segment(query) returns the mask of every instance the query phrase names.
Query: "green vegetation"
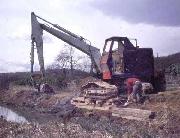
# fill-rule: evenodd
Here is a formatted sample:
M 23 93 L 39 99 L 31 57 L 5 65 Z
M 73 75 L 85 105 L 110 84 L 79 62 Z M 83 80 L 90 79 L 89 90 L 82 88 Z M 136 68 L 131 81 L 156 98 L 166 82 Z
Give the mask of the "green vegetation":
M 178 72 L 180 75 L 180 51 L 179 53 L 173 54 L 168 56 L 158 57 L 155 58 L 155 68 L 158 69 L 164 69 L 168 71 L 166 72 L 171 72 L 169 71 L 170 69 L 169 68 L 173 65 L 177 66 L 175 67 L 178 68 Z
M 65 88 L 67 86 L 68 82 L 71 82 L 71 80 L 80 79 L 89 76 L 89 73 L 79 70 L 75 70 L 73 71 L 73 75 L 72 77 L 70 69 L 48 69 L 46 72 L 46 76 L 44 80 L 44 82 L 45 82 L 49 84 L 58 88 Z M 25 85 L 32 86 L 31 74 L 26 72 L 18 72 L 14 73 L 0 73 L 0 85 L 9 85 L 11 83 L 17 85 Z M 36 80 L 37 82 L 41 80 Z M 37 73 L 38 75 L 38 72 L 34 72 Z M 2 87 L 3 89 L 3 86 Z

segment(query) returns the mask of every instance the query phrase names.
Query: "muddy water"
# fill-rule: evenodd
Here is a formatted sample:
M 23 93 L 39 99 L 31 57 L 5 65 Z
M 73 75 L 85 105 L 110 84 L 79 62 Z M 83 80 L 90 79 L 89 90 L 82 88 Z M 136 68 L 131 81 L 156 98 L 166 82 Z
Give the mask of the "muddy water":
M 5 107 L 0 106 L 0 116 L 7 120 L 8 121 L 20 123 L 27 123 L 28 121 L 24 118 L 26 117 L 21 116 L 14 112 L 12 110 Z

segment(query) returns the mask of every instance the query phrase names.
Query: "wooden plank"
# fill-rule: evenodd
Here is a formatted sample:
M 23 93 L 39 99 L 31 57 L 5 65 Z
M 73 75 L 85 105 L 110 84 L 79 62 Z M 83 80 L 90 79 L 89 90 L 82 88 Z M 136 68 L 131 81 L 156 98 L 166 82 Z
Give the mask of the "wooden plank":
M 154 117 L 155 113 L 149 110 L 136 109 L 132 108 L 118 108 L 116 107 L 112 109 L 112 115 L 115 116 L 121 117 L 123 118 L 136 120 L 140 121 L 144 121 Z
M 112 113 L 112 116 L 124 118 L 130 120 L 144 121 L 146 120 L 141 118 L 130 116 L 121 116 L 123 115 L 119 116 L 121 115 L 114 113 Z
M 118 93 L 116 92 L 103 93 L 99 93 L 95 92 L 97 93 L 86 93 L 86 95 L 93 96 L 109 96 L 114 95 L 118 96 Z
M 85 98 L 88 98 L 96 100 L 106 100 L 112 98 L 116 98 L 118 96 L 116 95 L 113 95 L 109 96 L 85 96 Z
M 91 105 L 84 105 L 76 104 L 76 107 L 90 110 L 95 110 L 108 111 L 110 110 L 109 106 L 102 107 Z
M 154 116 L 155 118 L 155 113 L 149 110 L 136 109 L 132 108 L 120 108 L 109 106 L 105 106 L 101 107 L 92 105 L 88 105 L 76 104 L 76 107 L 85 109 L 90 110 L 95 110 L 108 111 L 112 112 L 112 116 L 120 117 L 123 118 L 131 120 L 144 121 L 146 121 L 150 119 L 151 118 L 152 120 Z

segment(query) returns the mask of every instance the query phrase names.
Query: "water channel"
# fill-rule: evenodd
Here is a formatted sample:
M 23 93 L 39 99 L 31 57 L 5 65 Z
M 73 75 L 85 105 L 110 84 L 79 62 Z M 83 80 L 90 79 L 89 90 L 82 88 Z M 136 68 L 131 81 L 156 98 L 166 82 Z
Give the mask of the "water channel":
M 10 109 L 9 109 L 5 107 L 0 106 L 0 116 L 7 120 L 8 121 L 20 123 L 27 123 L 28 122 L 25 117 L 19 115 Z

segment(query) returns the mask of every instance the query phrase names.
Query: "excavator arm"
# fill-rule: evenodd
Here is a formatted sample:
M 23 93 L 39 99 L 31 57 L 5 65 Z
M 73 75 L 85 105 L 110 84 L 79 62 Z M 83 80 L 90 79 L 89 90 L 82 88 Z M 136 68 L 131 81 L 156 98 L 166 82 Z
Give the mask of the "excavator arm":
M 56 24 L 53 24 L 40 17 L 36 15 L 32 12 L 31 15 L 31 21 L 32 31 L 31 38 L 32 42 L 31 51 L 31 73 L 33 73 L 34 57 L 34 49 L 36 46 L 38 58 L 41 72 L 43 77 L 45 76 L 44 60 L 43 53 L 43 37 L 42 39 L 43 34 L 43 30 L 46 31 L 56 37 L 67 43 L 85 53 L 89 56 L 90 56 L 93 66 L 95 69 L 97 73 L 101 73 L 100 62 L 101 55 L 99 49 L 87 43 L 84 38 L 73 33 L 63 28 Z M 37 19 L 38 18 L 44 21 L 50 25 L 39 23 Z
M 34 57 L 34 52 L 35 46 L 36 46 L 38 58 L 40 67 L 40 71 L 41 71 L 43 78 L 45 74 L 44 64 L 43 51 L 43 38 L 42 40 L 43 31 L 38 21 L 37 20 L 35 15 L 33 14 L 35 13 L 31 13 L 31 24 L 32 28 L 31 41 L 32 39 L 31 44 L 31 73 L 33 73 Z

